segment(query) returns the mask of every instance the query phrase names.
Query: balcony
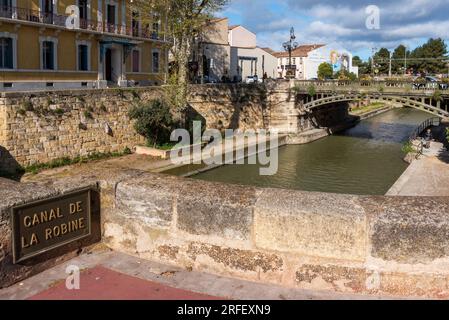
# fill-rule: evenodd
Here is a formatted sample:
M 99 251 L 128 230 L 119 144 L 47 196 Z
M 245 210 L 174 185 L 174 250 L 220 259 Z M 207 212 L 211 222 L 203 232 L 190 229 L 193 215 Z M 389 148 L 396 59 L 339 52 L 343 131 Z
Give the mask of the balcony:
M 142 28 L 141 30 L 137 30 L 134 28 L 126 26 L 114 24 L 109 24 L 105 22 L 84 19 L 80 19 L 80 29 L 94 32 L 111 34 L 132 37 L 136 37 L 161 41 L 167 41 L 165 36 L 148 28 Z M 28 22 L 38 23 L 62 27 L 66 27 L 67 15 L 59 15 L 51 13 L 40 12 L 40 11 L 23 8 L 6 6 L 0 6 L 0 18 L 4 18 Z

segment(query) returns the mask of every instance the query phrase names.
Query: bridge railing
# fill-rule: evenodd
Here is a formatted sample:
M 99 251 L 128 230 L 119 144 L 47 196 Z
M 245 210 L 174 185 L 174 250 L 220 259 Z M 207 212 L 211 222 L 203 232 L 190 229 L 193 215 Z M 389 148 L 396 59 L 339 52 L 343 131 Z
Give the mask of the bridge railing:
M 416 128 L 412 133 L 409 138 L 409 141 L 412 141 L 418 138 L 420 134 L 426 130 L 428 128 L 434 126 L 439 126 L 441 123 L 441 119 L 438 117 L 433 117 L 427 119 Z
M 445 92 L 449 92 L 449 84 L 441 83 L 426 83 L 406 81 L 398 81 L 386 80 L 382 81 L 366 80 L 348 81 L 350 80 L 331 80 L 327 81 L 313 80 L 294 80 L 294 86 L 304 87 L 308 87 L 312 85 L 318 89 L 343 90 L 354 89 L 352 90 L 360 89 L 364 89 L 387 90 L 391 89 L 414 90 L 419 91 L 440 90 Z

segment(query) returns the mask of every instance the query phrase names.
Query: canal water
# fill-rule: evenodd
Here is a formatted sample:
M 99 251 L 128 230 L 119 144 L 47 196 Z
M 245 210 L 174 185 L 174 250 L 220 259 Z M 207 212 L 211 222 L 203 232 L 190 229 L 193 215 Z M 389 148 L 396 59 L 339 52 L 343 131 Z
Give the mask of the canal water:
M 356 126 L 337 135 L 330 136 L 306 145 L 292 145 L 284 146 L 279 149 L 279 168 L 277 174 L 270 176 L 259 176 L 259 165 L 229 165 L 195 175 L 191 178 L 206 180 L 266 187 L 284 188 L 311 191 L 374 195 L 384 195 L 408 166 L 403 160 L 404 155 L 401 150 L 403 144 L 408 138 L 412 131 L 430 115 L 414 109 L 402 108 L 392 110 L 361 122 Z

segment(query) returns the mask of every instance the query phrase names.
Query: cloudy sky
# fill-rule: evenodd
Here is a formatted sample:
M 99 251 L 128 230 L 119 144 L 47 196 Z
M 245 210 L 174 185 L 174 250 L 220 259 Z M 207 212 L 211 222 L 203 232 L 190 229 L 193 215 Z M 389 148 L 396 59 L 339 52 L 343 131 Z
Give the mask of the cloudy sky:
M 297 36 L 297 40 L 300 44 L 321 43 L 331 44 L 337 48 L 345 48 L 365 58 L 369 57 L 373 48 L 385 47 L 389 49 L 394 48 L 400 44 L 407 45 L 411 50 L 431 37 L 441 37 L 449 42 L 449 0 L 351 0 L 347 1 L 325 0 L 232 0 L 229 6 L 219 15 L 230 17 L 230 24 L 241 24 L 258 35 L 258 46 L 268 46 L 280 51 L 282 42 L 288 40 L 290 27 L 294 26 Z M 368 17 L 366 10 L 369 5 L 376 5 L 380 10 L 380 29 L 368 29 L 365 24 Z

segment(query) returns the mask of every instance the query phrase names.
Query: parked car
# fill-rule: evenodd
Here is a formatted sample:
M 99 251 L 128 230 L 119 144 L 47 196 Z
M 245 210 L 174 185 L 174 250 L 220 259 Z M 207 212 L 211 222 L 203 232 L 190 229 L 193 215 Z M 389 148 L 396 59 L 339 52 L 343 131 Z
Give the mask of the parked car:
M 245 80 L 245 83 L 248 84 L 258 83 L 262 83 L 263 81 L 262 79 L 258 79 L 260 78 L 256 75 L 254 76 L 247 76 Z

